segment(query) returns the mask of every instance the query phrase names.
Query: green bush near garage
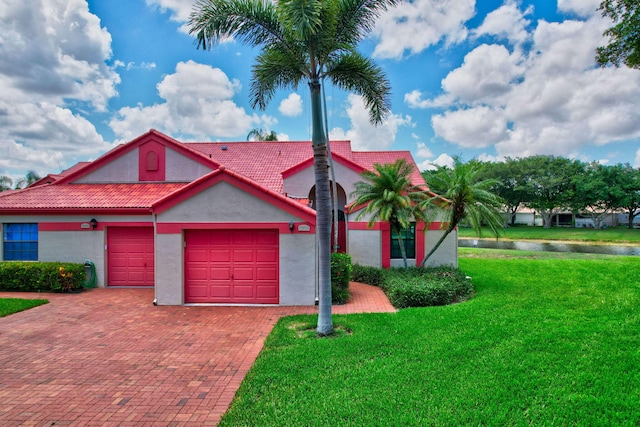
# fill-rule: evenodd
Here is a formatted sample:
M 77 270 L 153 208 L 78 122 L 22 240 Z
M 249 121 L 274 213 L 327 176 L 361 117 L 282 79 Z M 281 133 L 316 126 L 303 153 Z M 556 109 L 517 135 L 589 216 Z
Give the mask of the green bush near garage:
M 37 292 L 76 292 L 81 291 L 84 287 L 86 274 L 85 269 L 83 264 L 73 263 L 49 262 L 24 262 L 10 261 L 8 262 L 0 262 L 0 291 Z
M 345 304 L 349 297 L 349 283 L 351 279 L 352 263 L 350 255 L 341 253 L 331 253 L 331 275 L 332 297 L 332 304 Z

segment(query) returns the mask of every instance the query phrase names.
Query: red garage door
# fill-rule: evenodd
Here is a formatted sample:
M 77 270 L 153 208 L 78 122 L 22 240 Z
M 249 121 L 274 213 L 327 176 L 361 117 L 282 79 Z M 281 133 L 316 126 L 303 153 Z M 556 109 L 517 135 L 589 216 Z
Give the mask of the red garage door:
M 107 231 L 108 277 L 108 286 L 154 286 L 154 246 L 153 227 L 109 227 Z
M 279 303 L 279 235 L 277 230 L 190 230 L 185 232 L 185 303 L 232 303 L 275 304 Z

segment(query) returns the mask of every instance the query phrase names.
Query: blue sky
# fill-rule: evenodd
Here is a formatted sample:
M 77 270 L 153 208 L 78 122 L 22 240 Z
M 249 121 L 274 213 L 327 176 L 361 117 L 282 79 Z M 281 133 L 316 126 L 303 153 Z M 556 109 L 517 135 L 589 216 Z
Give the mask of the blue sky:
M 595 67 L 594 47 L 605 42 L 601 35 L 609 24 L 596 10 L 600 0 L 416 0 L 404 3 L 384 14 L 360 50 L 374 58 L 387 74 L 392 86 L 392 113 L 384 124 L 375 128 L 368 123 L 367 114 L 359 98 L 327 85 L 326 90 L 330 134 L 333 139 L 350 139 L 355 150 L 410 149 L 421 169 L 448 163 L 455 154 L 465 159 L 496 160 L 540 154 L 551 154 L 610 164 L 628 162 L 640 168 L 640 70 Z M 0 174 L 17 179 L 33 168 L 40 174 L 56 173 L 80 161 L 92 160 L 119 144 L 154 128 L 182 141 L 243 141 L 253 127 L 274 131 L 284 140 L 310 140 L 310 115 L 307 85 L 277 93 L 266 111 L 253 111 L 249 104 L 250 71 L 256 51 L 230 41 L 207 51 L 197 50 L 185 28 L 193 0 L 0 0 Z

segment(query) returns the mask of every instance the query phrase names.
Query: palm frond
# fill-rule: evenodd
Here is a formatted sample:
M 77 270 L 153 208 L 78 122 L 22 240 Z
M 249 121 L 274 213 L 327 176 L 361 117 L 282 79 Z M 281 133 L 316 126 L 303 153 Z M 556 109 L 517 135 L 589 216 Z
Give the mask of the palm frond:
M 375 124 L 381 124 L 390 112 L 390 97 L 391 89 L 389 81 L 382 69 L 371 60 L 354 51 L 351 51 L 333 58 L 327 65 L 326 75 L 334 84 L 348 91 L 353 92 L 363 97 L 366 106 L 369 111 L 370 121 Z
M 280 49 L 278 44 L 264 49 L 256 58 L 252 71 L 253 77 L 251 82 L 250 95 L 250 100 L 252 108 L 257 108 L 264 110 L 275 93 L 278 89 L 287 88 L 296 88 L 302 79 L 307 75 L 307 71 L 304 67 L 305 63 L 302 52 L 298 51 L 298 56 L 294 56 L 292 50 Z
M 233 37 L 237 39 L 242 43 L 252 46 L 269 45 L 276 43 L 287 43 L 286 34 L 278 20 L 275 3 L 267 0 L 197 0 L 194 5 L 188 22 L 189 34 L 195 35 L 197 47 L 207 49 L 220 42 Z

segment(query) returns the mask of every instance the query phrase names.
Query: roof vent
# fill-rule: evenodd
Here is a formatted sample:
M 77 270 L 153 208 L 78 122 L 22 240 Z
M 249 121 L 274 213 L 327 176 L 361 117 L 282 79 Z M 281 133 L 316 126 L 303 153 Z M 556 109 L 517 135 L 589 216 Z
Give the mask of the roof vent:
M 226 145 L 222 145 L 224 146 L 221 146 L 221 150 L 224 151 L 226 151 L 228 147 Z

